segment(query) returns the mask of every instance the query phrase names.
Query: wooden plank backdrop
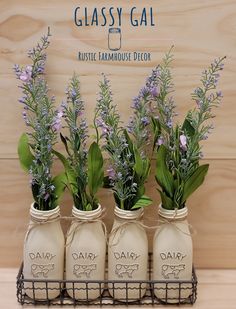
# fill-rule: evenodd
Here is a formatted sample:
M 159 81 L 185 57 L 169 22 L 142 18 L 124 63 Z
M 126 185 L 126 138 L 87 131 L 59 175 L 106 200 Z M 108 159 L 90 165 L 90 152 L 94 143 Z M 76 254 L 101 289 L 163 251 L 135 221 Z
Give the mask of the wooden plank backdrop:
M 67 81 L 75 70 L 80 75 L 82 95 L 86 103 L 86 114 L 90 122 L 96 102 L 96 95 L 101 72 L 106 73 L 111 80 L 114 97 L 124 121 L 127 122 L 131 112 L 130 106 L 132 98 L 138 91 L 153 67 L 159 63 L 165 52 L 174 44 L 175 60 L 173 64 L 173 72 L 176 89 L 175 97 L 181 119 L 193 103 L 190 95 L 194 88 L 198 86 L 201 72 L 213 59 L 219 56 L 227 55 L 226 66 L 221 78 L 220 87 L 224 94 L 223 104 L 216 112 L 217 117 L 214 121 L 216 128 L 204 147 L 205 161 L 210 163 L 210 170 L 205 183 L 189 200 L 189 221 L 197 232 L 194 238 L 194 259 L 197 267 L 220 268 L 236 268 L 236 209 L 235 204 L 236 182 L 236 141 L 235 137 L 236 121 L 236 111 L 234 99 L 236 95 L 235 83 L 236 65 L 236 0 L 180 0 L 116 1 L 115 7 L 123 7 L 124 14 L 122 28 L 122 52 L 135 51 L 151 53 L 151 62 L 84 62 L 76 60 L 78 51 L 87 52 L 107 51 L 107 28 L 99 27 L 78 29 L 73 22 L 73 13 L 76 6 L 92 8 L 111 7 L 111 1 L 83 1 L 43 0 L 39 1 L 21 0 L 0 0 L 0 7 L 0 121 L 0 205 L 1 209 L 0 228 L 0 267 L 17 267 L 22 259 L 23 239 L 28 220 L 28 212 L 31 199 L 27 176 L 20 170 L 16 150 L 18 138 L 25 129 L 21 116 L 21 107 L 17 100 L 20 94 L 12 69 L 14 63 L 27 64 L 26 53 L 46 31 L 49 25 L 53 35 L 48 53 L 47 74 L 50 87 L 57 98 L 58 105 L 63 99 Z M 156 27 L 132 29 L 129 25 L 128 12 L 135 5 L 140 13 L 142 7 L 154 7 Z M 156 185 L 152 174 L 147 185 L 147 191 L 155 202 L 145 213 L 146 222 L 151 225 L 156 224 L 148 218 L 157 218 L 157 208 L 159 198 L 155 189 Z M 105 221 L 110 229 L 113 218 L 112 214 L 113 200 L 110 192 L 103 190 L 101 194 L 101 203 L 108 208 Z M 63 214 L 70 214 L 71 198 L 66 195 L 62 204 Z M 153 230 L 149 231 L 150 247 Z

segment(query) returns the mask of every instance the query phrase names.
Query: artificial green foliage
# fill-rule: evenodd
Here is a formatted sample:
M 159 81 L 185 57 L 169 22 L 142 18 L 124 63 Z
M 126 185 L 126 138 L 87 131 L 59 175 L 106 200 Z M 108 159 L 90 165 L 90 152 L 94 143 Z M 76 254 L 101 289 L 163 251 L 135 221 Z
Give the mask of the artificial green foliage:
M 23 133 L 20 138 L 18 144 L 18 155 L 21 166 L 22 167 L 24 171 L 29 172 L 32 166 L 33 160 L 36 160 L 35 159 L 30 149 L 29 143 L 29 139 L 26 133 Z M 51 184 L 54 187 L 53 194 L 48 198 L 51 199 L 51 207 L 54 208 L 58 205 L 65 189 L 66 184 L 67 180 L 65 173 L 61 173 L 53 178 L 52 177 Z M 33 197 L 35 201 L 36 205 L 36 207 L 40 204 L 40 200 L 38 195 L 39 189 L 40 189 L 38 184 L 36 183 L 32 183 L 31 185 Z
M 34 157 L 31 152 L 30 149 L 28 137 L 26 133 L 23 133 L 20 138 L 18 144 L 18 155 L 21 166 L 26 172 L 29 172 L 30 168 L 32 165 L 34 158 Z
M 175 105 L 173 97 L 173 82 L 170 67 L 173 57 L 171 50 L 165 56 L 162 63 L 156 69 L 152 78 L 153 86 L 158 88 L 158 94 L 152 102 L 153 110 L 157 111 L 151 115 L 151 121 L 153 133 L 153 149 L 156 149 L 156 170 L 155 177 L 159 186 L 158 190 L 160 194 L 163 207 L 167 209 L 180 209 L 185 207 L 187 199 L 196 191 L 203 182 L 208 171 L 209 164 L 200 165 L 200 160 L 202 157 L 201 142 L 207 139 L 209 134 L 213 128 L 212 124 L 207 121 L 214 117 L 212 111 L 213 107 L 219 106 L 222 96 L 221 91 L 216 91 L 219 78 L 219 73 L 223 68 L 223 61 L 225 57 L 217 59 L 212 63 L 208 69 L 203 71 L 201 79 L 201 86 L 196 88 L 192 95 L 192 99 L 196 102 L 196 107 L 188 112 L 182 125 L 178 123 L 174 124 L 175 110 Z
M 90 147 L 88 153 L 88 184 L 89 192 L 92 198 L 94 198 L 99 188 L 101 188 L 103 185 L 104 172 L 103 169 L 103 158 L 99 147 L 97 143 L 93 142 Z
M 23 96 L 18 100 L 23 107 L 22 115 L 25 122 L 27 131 L 20 138 L 18 146 L 18 152 L 21 166 L 30 176 L 30 183 L 34 200 L 34 207 L 39 210 L 46 211 L 54 208 L 58 205 L 58 201 L 66 185 L 61 182 L 62 176 L 54 178 L 51 171 L 53 164 L 53 156 L 52 147 L 56 144 L 62 115 L 59 111 L 55 109 L 55 101 L 54 97 L 49 95 L 49 89 L 44 72 L 46 61 L 46 50 L 49 45 L 49 33 L 42 37 L 40 41 L 35 47 L 28 51 L 28 56 L 30 60 L 29 64 L 25 66 L 15 65 L 14 69 L 16 76 L 20 83 L 19 87 Z
M 101 151 L 97 143 L 93 142 L 87 151 L 88 133 L 88 128 L 85 120 L 83 117 L 84 107 L 84 103 L 81 99 L 79 77 L 75 73 L 70 80 L 66 93 L 67 95 L 66 101 L 61 106 L 65 123 L 64 128 L 67 128 L 67 136 L 64 136 L 61 132 L 61 140 L 65 147 L 66 156 L 54 150 L 54 154 L 59 158 L 63 165 L 65 170 L 65 174 L 67 178 L 67 187 L 72 195 L 75 207 L 81 210 L 88 211 L 96 209 L 98 206 L 97 192 L 103 186 L 104 176 L 103 159 Z
M 121 123 L 120 116 L 115 105 L 113 104 L 113 100 L 109 82 L 107 78 L 103 75 L 103 80 L 99 83 L 100 91 L 95 112 L 94 125 L 97 136 L 97 142 L 101 144 L 103 150 L 107 152 L 109 156 L 108 161 L 108 175 L 104 179 L 104 187 L 112 189 L 116 205 L 124 210 L 133 210 L 150 205 L 153 201 L 144 195 L 145 191 L 145 183 L 150 171 L 150 161 L 145 153 L 145 145 L 147 142 L 147 135 L 146 128 L 148 119 L 146 105 L 148 102 L 147 97 L 141 96 L 136 100 L 141 104 L 134 114 L 132 121 L 134 130 L 131 139 L 130 135 Z

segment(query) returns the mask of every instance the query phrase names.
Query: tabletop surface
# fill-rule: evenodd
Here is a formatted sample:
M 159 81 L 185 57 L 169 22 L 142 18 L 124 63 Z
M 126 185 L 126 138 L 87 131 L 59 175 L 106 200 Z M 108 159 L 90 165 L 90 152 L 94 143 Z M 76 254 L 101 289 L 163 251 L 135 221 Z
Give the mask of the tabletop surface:
M 198 283 L 198 295 L 196 303 L 192 306 L 187 305 L 181 306 L 186 309 L 192 308 L 195 309 L 236 309 L 236 270 L 209 270 L 197 269 Z M 8 309 L 15 309 L 23 307 L 16 302 L 16 288 L 15 283 L 18 270 L 14 268 L 0 268 L 0 287 L 1 303 L 0 307 Z M 179 308 L 179 306 L 156 306 L 159 308 Z M 26 306 L 23 308 L 35 308 L 34 306 Z M 37 306 L 36 308 L 46 308 L 46 306 Z M 152 306 L 143 306 L 143 308 L 152 308 Z M 72 308 L 74 307 L 68 306 L 62 306 L 65 308 Z M 50 308 L 63 308 L 54 306 Z M 79 308 L 87 308 L 84 306 L 79 306 Z M 107 306 L 103 308 L 112 308 Z M 124 308 L 126 307 L 116 307 L 117 308 Z

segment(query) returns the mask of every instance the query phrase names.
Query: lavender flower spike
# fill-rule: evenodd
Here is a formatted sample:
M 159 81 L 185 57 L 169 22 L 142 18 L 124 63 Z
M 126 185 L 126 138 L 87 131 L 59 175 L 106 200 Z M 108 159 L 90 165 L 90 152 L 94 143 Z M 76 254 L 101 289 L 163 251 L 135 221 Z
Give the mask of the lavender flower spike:
M 54 119 L 52 126 L 53 130 L 58 132 L 59 130 L 60 132 L 61 126 L 61 119 L 63 116 L 63 112 L 61 108 L 57 111 L 57 113 Z

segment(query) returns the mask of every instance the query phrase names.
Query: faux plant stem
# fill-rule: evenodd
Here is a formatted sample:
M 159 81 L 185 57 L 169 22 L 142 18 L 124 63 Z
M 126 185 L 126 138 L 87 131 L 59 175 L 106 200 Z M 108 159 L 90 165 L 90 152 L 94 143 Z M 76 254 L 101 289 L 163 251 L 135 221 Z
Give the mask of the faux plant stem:
M 19 142 L 18 151 L 21 164 L 31 175 L 31 186 L 36 208 L 40 210 L 49 210 L 56 207 L 64 185 L 59 183 L 59 179 L 63 180 L 63 175 L 53 178 L 51 174 L 51 170 L 53 162 L 53 157 L 52 148 L 57 139 L 57 133 L 60 128 L 60 123 L 62 115 L 60 111 L 56 111 L 54 107 L 54 97 L 50 97 L 47 83 L 44 75 L 44 71 L 46 59 L 46 50 L 49 45 L 49 34 L 42 37 L 40 43 L 27 53 L 32 63 L 24 68 L 16 64 L 14 68 L 17 78 L 22 82 L 20 88 L 24 96 L 18 100 L 24 106 L 23 117 L 28 128 L 27 135 L 23 134 Z
M 198 106 L 188 112 L 183 124 L 179 124 L 173 125 L 172 120 L 176 114 L 174 110 L 173 99 L 167 97 L 172 90 L 171 74 L 169 66 L 171 62 L 167 59 L 171 59 L 169 52 L 164 58 L 163 63 L 160 67 L 159 81 L 160 87 L 160 94 L 156 99 L 156 106 L 157 116 L 152 118 L 154 137 L 154 146 L 157 150 L 157 158 L 156 179 L 161 188 L 160 192 L 162 201 L 162 206 L 167 209 L 184 208 L 187 199 L 203 182 L 208 170 L 209 165 L 199 165 L 199 161 L 202 156 L 200 142 L 206 139 L 213 127 L 207 121 L 215 116 L 212 113 L 212 108 L 219 106 L 222 95 L 221 91 L 215 91 L 219 77 L 219 71 L 223 69 L 223 61 L 225 57 L 215 60 L 208 69 L 203 72 L 201 80 L 203 86 L 196 88 L 192 96 Z

